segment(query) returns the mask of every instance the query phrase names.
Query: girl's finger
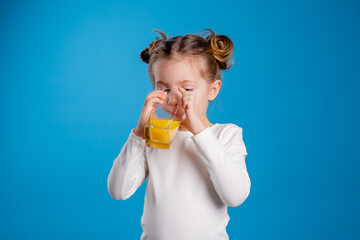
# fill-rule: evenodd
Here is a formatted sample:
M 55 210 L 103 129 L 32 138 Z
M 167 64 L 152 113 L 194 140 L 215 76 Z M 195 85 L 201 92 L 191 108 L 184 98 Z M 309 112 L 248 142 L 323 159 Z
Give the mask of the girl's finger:
M 186 91 L 184 88 L 180 87 L 178 87 L 179 90 L 183 95 Z
M 195 95 L 190 93 L 188 94 L 183 96 L 183 99 L 195 99 Z
M 184 88 L 180 87 L 178 88 L 182 95 L 182 97 L 189 96 L 187 95 L 194 94 L 194 93 L 188 91 L 187 92 Z
M 183 100 L 183 108 L 186 109 L 186 107 L 190 107 L 191 101 L 191 99 L 189 98 L 187 98 Z
M 149 106 L 152 110 L 153 106 L 154 108 L 156 103 L 161 104 L 165 101 L 164 100 L 160 98 L 156 97 L 154 97 L 152 98 L 146 99 L 145 103 L 144 104 L 144 108 L 149 108 Z
M 167 93 L 167 92 L 161 90 L 157 90 L 152 92 L 151 92 L 147 95 L 146 99 L 150 99 L 155 97 L 163 99 L 166 97 Z
M 195 101 L 195 95 L 193 94 L 189 94 L 183 97 L 183 101 Z
M 150 100 L 149 98 L 148 105 L 155 107 L 155 105 L 156 103 L 161 104 L 162 104 L 164 100 L 157 98 L 151 98 Z

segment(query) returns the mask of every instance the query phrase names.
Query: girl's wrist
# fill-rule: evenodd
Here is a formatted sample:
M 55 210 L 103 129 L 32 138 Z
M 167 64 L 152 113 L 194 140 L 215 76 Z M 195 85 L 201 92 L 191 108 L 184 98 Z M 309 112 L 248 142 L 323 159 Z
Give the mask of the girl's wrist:
M 136 127 L 133 131 L 134 134 L 139 137 L 144 138 L 144 132 L 141 130 L 140 130 Z

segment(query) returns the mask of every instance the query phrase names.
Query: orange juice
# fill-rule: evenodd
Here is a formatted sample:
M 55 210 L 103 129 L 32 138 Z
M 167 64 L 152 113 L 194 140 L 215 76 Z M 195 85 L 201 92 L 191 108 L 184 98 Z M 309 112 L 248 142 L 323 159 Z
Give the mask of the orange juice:
M 161 119 L 149 119 L 146 125 L 144 130 L 145 132 L 145 138 L 146 146 L 164 149 L 169 149 L 170 145 L 173 140 L 178 129 L 181 123 L 181 121 L 176 121 L 172 119 L 163 119 L 159 118 Z

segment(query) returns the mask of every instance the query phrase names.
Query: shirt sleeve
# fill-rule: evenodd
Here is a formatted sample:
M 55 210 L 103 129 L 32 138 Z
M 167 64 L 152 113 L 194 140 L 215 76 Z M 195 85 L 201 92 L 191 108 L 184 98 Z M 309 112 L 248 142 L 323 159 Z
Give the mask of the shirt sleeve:
M 234 124 L 230 125 L 230 127 L 224 128 L 220 134 L 218 139 L 209 127 L 201 132 L 191 137 L 197 148 L 201 156 L 203 162 L 207 168 L 212 182 L 215 189 L 223 203 L 229 206 L 234 207 L 241 205 L 249 195 L 251 183 L 247 170 L 245 162 L 245 158 L 247 154 L 246 148 L 242 136 L 242 128 Z
M 119 154 L 115 159 L 107 180 L 107 187 L 110 194 L 114 199 L 119 200 L 125 200 L 132 196 L 145 180 L 148 174 L 148 167 L 146 159 L 145 150 L 146 145 L 144 139 L 135 135 L 132 130 L 126 142 L 123 146 Z

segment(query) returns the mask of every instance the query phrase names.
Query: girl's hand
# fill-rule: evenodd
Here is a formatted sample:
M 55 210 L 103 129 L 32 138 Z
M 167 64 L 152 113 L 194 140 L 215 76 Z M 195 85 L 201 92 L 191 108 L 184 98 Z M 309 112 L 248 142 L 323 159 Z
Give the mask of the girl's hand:
M 147 95 L 147 96 L 140 115 L 137 126 L 134 130 L 133 133 L 138 136 L 144 138 L 144 128 L 152 112 L 155 108 L 157 103 L 162 104 L 167 94 L 168 93 L 162 90 L 156 90 L 151 92 Z
M 196 96 L 194 92 L 188 91 L 181 87 L 179 87 L 179 91 L 182 93 L 182 97 L 183 109 L 185 109 L 185 113 L 183 118 L 182 121 L 185 127 L 191 132 L 195 135 L 207 128 L 206 127 L 201 118 L 195 111 Z

